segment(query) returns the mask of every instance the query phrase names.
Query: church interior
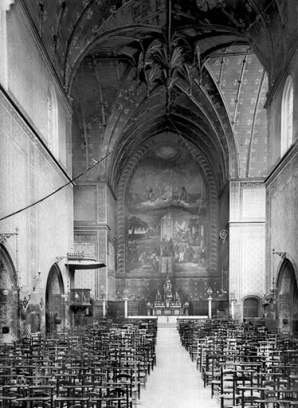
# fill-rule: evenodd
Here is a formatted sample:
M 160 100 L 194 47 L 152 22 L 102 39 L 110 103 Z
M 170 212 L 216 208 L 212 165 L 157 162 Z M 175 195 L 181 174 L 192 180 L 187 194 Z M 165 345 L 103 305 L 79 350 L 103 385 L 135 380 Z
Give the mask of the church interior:
M 201 373 L 205 386 L 213 386 L 219 378 L 209 376 L 202 339 L 214 332 L 219 338 L 236 331 L 287 341 L 296 365 L 287 377 L 298 375 L 298 259 L 298 120 L 294 114 L 298 101 L 298 3 L 293 0 L 1 0 L 0 8 L 0 349 L 24 342 L 43 341 L 77 333 L 91 328 L 102 336 L 118 324 L 132 333 L 136 323 L 146 332 L 149 372 L 155 367 L 153 347 L 156 343 L 157 327 L 176 330 L 182 344 Z M 228 406 L 222 390 L 220 407 L 250 404 L 243 398 Z M 288 400 L 281 407 L 297 406 Z

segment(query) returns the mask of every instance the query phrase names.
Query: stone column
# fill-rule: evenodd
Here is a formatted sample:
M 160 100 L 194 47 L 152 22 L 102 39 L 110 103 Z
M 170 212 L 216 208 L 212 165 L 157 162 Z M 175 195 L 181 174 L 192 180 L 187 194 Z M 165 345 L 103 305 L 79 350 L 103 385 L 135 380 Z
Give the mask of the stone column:
M 124 316 L 126 320 L 128 317 L 128 303 L 129 293 L 128 289 L 124 289 L 123 295 L 124 303 Z
M 212 294 L 213 292 L 211 288 L 209 287 L 207 291 L 208 295 L 208 318 L 211 319 L 212 317 L 212 299 L 213 301 Z
M 107 302 L 105 297 L 103 300 L 102 307 L 103 305 L 103 318 L 106 318 L 107 313 L 106 302 Z
M 235 297 L 235 293 L 234 291 L 230 293 L 230 297 L 231 311 L 231 318 L 234 319 L 235 317 L 235 304 L 237 301 Z

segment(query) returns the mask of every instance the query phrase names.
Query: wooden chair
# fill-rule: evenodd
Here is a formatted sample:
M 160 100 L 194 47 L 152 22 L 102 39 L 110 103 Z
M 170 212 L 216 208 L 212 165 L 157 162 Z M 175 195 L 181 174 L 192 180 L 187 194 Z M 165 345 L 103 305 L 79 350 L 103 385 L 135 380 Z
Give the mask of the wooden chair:
M 17 406 L 18 404 L 16 402 L 17 398 L 18 397 L 14 395 L 10 396 L 2 396 L 4 395 L 0 396 L 1 406 L 4 408 L 12 408 Z
M 89 404 L 90 400 L 89 397 L 80 397 L 76 396 L 78 397 L 57 397 L 54 402 L 54 407 L 61 408 L 69 408 L 73 406 L 78 406 L 81 408 L 89 408 Z
M 241 396 L 236 393 L 236 380 L 237 370 L 232 368 L 221 367 L 220 390 L 220 396 L 219 394 L 220 404 L 221 408 L 231 408 L 238 404 L 239 404 Z
M 215 352 L 212 350 L 206 353 L 206 361 L 205 365 L 202 369 L 202 374 L 203 384 L 205 388 L 208 384 L 212 384 L 212 381 L 219 378 L 220 376 L 220 369 L 222 361 L 220 354 Z M 215 384 L 213 381 L 213 385 Z

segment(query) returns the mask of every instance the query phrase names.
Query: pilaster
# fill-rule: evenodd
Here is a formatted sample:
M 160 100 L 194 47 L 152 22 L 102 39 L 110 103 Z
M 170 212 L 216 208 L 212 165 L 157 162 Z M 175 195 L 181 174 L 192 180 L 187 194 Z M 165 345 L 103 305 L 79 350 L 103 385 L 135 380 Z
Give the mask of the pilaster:
M 75 186 L 74 201 L 74 210 L 75 216 L 74 231 L 75 235 L 74 240 L 75 252 L 83 253 L 105 263 L 107 267 L 96 270 L 92 270 L 76 271 L 75 280 L 75 286 L 78 288 L 91 288 L 91 296 L 97 300 L 103 299 L 106 296 L 108 300 L 115 291 L 115 284 L 114 280 L 116 263 L 115 258 L 116 233 L 115 232 L 115 201 L 111 194 L 106 182 L 95 183 L 82 184 Z
M 229 292 L 235 294 L 236 299 L 235 310 L 235 318 L 242 318 L 243 312 L 242 301 L 247 296 L 254 296 L 261 297 L 265 292 L 265 205 L 266 201 L 265 196 L 265 185 L 261 182 L 250 182 L 232 181 L 230 184 L 230 201 L 229 242 L 230 260 L 229 283 Z

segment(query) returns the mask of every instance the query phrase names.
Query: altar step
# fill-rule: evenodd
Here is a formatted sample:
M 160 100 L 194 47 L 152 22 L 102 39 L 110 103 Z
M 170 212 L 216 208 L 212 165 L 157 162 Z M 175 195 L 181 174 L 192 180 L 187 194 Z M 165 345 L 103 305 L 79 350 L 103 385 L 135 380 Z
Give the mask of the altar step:
M 177 325 L 177 316 L 158 316 L 158 327 L 176 327 Z

